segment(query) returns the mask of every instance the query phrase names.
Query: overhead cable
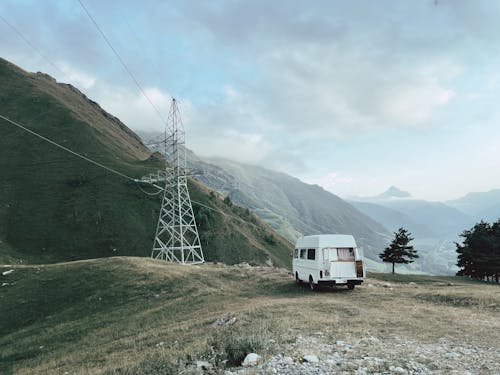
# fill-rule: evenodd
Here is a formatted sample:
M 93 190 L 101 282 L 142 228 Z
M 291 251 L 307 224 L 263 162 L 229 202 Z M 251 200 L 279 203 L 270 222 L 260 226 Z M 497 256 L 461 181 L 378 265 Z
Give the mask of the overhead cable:
M 113 46 L 110 41 L 107 37 L 102 29 L 90 13 L 81 0 L 77 0 L 102 37 L 106 43 L 110 48 L 113 52 L 125 70 L 129 75 L 142 94 L 153 108 L 161 120 L 164 125 L 166 122 L 163 116 L 159 110 L 154 104 L 126 64 L 117 51 Z
M 56 142 L 29 129 L 15 121 L 12 120 L 0 114 L 0 118 L 21 129 L 49 143 L 65 151 L 74 155 L 95 165 L 105 169 L 115 174 L 135 182 L 136 180 L 133 178 L 115 170 L 109 167 L 91 159 L 68 148 L 59 144 Z
M 41 52 L 23 33 L 12 24 L 5 19 L 1 14 L 0 17 L 6 25 L 10 27 L 22 40 L 50 65 L 68 79 L 68 82 L 71 82 L 71 77 L 70 77 L 54 63 Z

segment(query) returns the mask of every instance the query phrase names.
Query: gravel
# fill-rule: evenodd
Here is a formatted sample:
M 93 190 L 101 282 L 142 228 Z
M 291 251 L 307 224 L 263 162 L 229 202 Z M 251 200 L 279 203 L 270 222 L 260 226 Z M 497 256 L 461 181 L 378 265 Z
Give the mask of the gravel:
M 402 375 L 439 374 L 489 374 L 500 375 L 500 352 L 497 347 L 481 347 L 468 344 L 456 343 L 446 338 L 441 338 L 431 343 L 419 343 L 411 340 L 399 339 L 385 340 L 372 336 L 367 336 L 355 341 L 349 342 L 341 340 L 328 340 L 325 336 L 316 334 L 310 337 L 298 335 L 294 343 L 282 348 L 280 354 L 270 356 L 260 353 L 262 357 L 258 365 L 251 368 L 233 368 L 224 372 L 228 375 L 245 374 L 279 374 L 304 375 L 337 374 L 398 374 Z

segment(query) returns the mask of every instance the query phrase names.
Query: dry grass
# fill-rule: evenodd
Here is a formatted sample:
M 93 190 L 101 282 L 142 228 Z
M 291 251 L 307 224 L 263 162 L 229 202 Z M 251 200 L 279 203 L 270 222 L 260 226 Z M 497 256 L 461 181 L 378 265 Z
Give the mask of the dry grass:
M 20 267 L 12 274 L 14 285 L 1 289 L 0 312 L 12 326 L 0 326 L 0 372 L 24 374 L 39 373 L 76 373 L 80 374 L 176 372 L 179 368 L 196 359 L 207 359 L 222 365 L 224 359 L 233 360 L 229 348 L 234 347 L 243 352 L 255 347 L 266 353 L 276 352 L 297 340 L 298 335 L 320 333 L 329 340 L 357 340 L 369 336 L 392 340 L 403 338 L 424 344 L 434 342 L 440 338 L 477 345 L 495 345 L 499 330 L 500 290 L 499 286 L 467 282 L 457 278 L 447 279 L 405 276 L 397 282 L 391 281 L 391 287 L 383 287 L 383 276 L 378 275 L 353 291 L 345 289 L 325 289 L 312 294 L 306 287 L 297 286 L 285 271 L 263 268 L 240 268 L 209 264 L 201 266 L 184 267 L 138 258 L 115 258 L 40 267 Z M 40 288 L 36 295 L 22 297 L 22 291 L 49 280 L 60 288 L 52 294 Z M 211 324 L 226 312 L 237 318 L 235 325 L 212 329 Z M 71 293 L 78 293 L 79 298 L 67 305 L 60 298 L 69 298 Z M 61 308 L 41 309 L 41 303 L 60 304 Z M 25 318 L 19 321 L 8 315 L 17 313 Z M 40 310 L 28 315 L 23 309 L 36 309 L 38 305 Z

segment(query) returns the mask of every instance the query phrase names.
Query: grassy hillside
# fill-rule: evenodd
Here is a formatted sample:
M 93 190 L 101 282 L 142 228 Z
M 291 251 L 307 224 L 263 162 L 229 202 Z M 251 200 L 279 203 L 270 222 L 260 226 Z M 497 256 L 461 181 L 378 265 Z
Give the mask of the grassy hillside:
M 146 195 L 132 182 L 71 155 L 15 127 L 4 120 L 0 120 L 0 256 L 0 263 L 42 263 L 122 255 L 149 256 L 159 211 L 160 198 Z M 108 114 L 72 86 L 57 83 L 47 75 L 27 73 L 0 58 L 0 113 L 61 144 L 129 176 L 139 177 L 162 167 L 160 162 L 148 159 L 150 154 L 138 137 L 116 118 Z M 289 244 L 246 212 L 225 205 L 197 183 L 191 183 L 192 198 L 231 215 L 241 216 L 242 222 L 199 207 L 194 207 L 204 227 L 200 230 L 206 259 L 234 263 L 243 262 L 263 263 L 269 259 L 282 266 L 288 263 Z
M 117 257 L 50 265 L 14 266 L 14 272 L 1 277 L 0 292 L 0 374 L 51 374 L 55 373 L 102 374 L 134 374 L 177 373 L 196 360 L 203 359 L 221 368 L 225 360 L 235 363 L 248 351 L 255 350 L 265 357 L 281 353 L 299 361 L 304 352 L 316 353 L 323 362 L 330 351 L 338 351 L 337 371 L 352 373 L 368 358 L 379 358 L 371 369 L 387 373 L 390 366 L 424 366 L 439 373 L 451 373 L 448 363 L 469 364 L 474 373 L 495 371 L 490 362 L 494 355 L 500 323 L 497 318 L 500 306 L 500 291 L 498 287 L 451 277 L 372 275 L 363 286 L 353 291 L 344 288 L 323 290 L 312 294 L 306 287 L 296 286 L 288 273 L 272 268 L 245 268 L 212 264 L 186 267 L 143 258 Z M 212 324 L 223 315 L 235 319 L 234 324 L 214 328 Z M 472 352 L 471 357 L 459 353 L 460 359 L 447 359 L 448 351 L 459 352 L 463 349 Z M 343 360 L 351 355 L 357 361 L 345 368 Z

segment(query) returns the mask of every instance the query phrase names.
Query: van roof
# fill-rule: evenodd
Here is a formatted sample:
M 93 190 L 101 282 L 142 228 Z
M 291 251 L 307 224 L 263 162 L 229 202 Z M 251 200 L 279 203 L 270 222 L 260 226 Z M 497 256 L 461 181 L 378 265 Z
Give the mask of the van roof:
M 296 247 L 329 247 L 352 248 L 356 248 L 357 246 L 354 238 L 352 235 L 338 234 L 323 234 L 319 235 L 313 235 L 303 236 L 297 239 Z

